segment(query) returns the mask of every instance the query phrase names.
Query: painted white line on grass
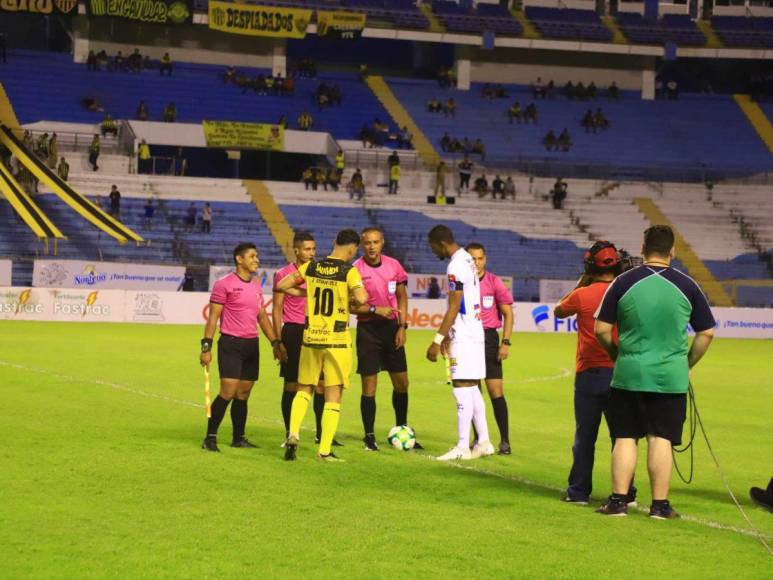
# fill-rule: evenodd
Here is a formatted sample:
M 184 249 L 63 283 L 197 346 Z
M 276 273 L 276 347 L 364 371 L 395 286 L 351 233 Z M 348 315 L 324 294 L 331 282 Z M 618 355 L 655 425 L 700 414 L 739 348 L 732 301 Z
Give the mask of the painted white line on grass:
M 513 381 L 509 386 L 515 386 L 523 384 L 542 382 L 547 382 L 564 379 L 572 375 L 574 373 L 569 369 L 561 368 L 559 373 L 554 375 L 528 378 L 526 379 Z M 447 380 L 441 380 L 431 384 L 446 385 L 448 384 Z
M 42 369 L 0 360 L 0 366 L 10 367 L 18 370 L 50 376 L 57 379 L 81 384 L 85 383 L 109 388 L 141 396 L 196 408 L 203 409 L 204 405 L 187 400 L 162 395 L 127 385 L 96 379 L 86 379 Z M 517 475 L 509 475 L 456 462 L 449 462 L 445 464 L 456 468 L 515 482 L 526 486 L 544 489 L 557 492 L 564 492 L 565 488 L 531 480 Z M 729 525 L 688 515 L 681 515 L 682 520 L 719 530 L 728 531 L 756 538 L 757 534 L 750 530 Z M 563 373 L 550 377 L 538 377 L 521 381 L 521 383 L 547 381 L 567 377 L 571 372 L 567 369 L 562 369 Z M 267 423 L 280 424 L 279 420 L 255 415 L 251 417 Z M 429 455 L 415 453 L 420 457 L 434 461 L 434 457 Z M 636 509 L 643 513 L 648 513 L 647 508 L 640 507 Z M 763 535 L 766 540 L 773 539 L 773 536 Z

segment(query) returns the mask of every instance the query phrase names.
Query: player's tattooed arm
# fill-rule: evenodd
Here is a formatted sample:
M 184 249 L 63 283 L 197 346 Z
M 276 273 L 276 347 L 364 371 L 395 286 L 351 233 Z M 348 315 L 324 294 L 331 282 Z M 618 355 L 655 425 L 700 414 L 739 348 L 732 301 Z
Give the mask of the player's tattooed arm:
M 278 292 L 286 292 L 291 289 L 296 288 L 302 284 L 303 284 L 304 280 L 303 276 L 298 272 L 294 272 L 287 275 L 275 285 L 274 290 Z

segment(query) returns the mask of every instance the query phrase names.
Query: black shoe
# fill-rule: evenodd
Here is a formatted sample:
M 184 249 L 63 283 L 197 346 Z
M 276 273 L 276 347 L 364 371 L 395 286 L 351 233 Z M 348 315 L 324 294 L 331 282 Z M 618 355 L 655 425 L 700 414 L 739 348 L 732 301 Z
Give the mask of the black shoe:
M 564 502 L 582 506 L 587 506 L 589 503 L 589 498 L 572 497 L 568 493 L 563 499 Z
M 374 451 L 378 452 L 379 448 L 374 434 L 367 434 L 363 439 L 365 446 L 365 451 Z
M 332 446 L 335 447 L 341 447 L 345 446 L 334 438 L 332 442 Z M 315 444 L 319 444 L 320 442 L 320 437 L 315 437 Z
M 500 442 L 498 452 L 497 450 L 497 455 L 511 455 L 511 448 L 509 442 L 505 441 L 501 441 L 503 442 Z
M 671 519 L 677 519 L 681 516 L 671 507 L 670 503 L 666 500 L 664 504 L 665 505 L 657 506 L 653 504 L 650 508 L 649 517 L 656 519 L 662 520 Z
M 285 450 L 284 459 L 287 461 L 292 461 L 296 460 L 297 454 L 298 438 L 289 435 L 285 443 Z
M 764 489 L 756 487 L 751 487 L 749 493 L 750 497 L 755 504 L 768 510 L 773 512 L 773 502 L 771 502 L 771 498 Z
M 627 504 L 625 499 L 621 500 L 613 498 L 611 495 L 608 500 L 602 506 L 594 511 L 603 515 L 623 517 L 621 516 L 627 516 Z
M 258 448 L 258 446 L 250 442 L 246 438 L 242 438 L 238 440 L 233 440 L 230 447 L 239 448 Z
M 638 506 L 636 491 L 635 491 L 627 493 L 625 501 L 628 507 L 633 508 L 639 507 Z
M 318 454 L 317 456 L 318 460 L 322 461 L 323 462 L 342 462 L 346 461 L 338 457 L 333 453 L 331 452 L 331 453 L 326 455 Z
M 425 448 L 416 440 L 415 439 L 413 449 L 416 450 L 424 450 Z
M 220 452 L 219 447 L 218 449 L 217 441 L 215 437 L 206 437 L 202 444 L 202 449 L 213 452 Z

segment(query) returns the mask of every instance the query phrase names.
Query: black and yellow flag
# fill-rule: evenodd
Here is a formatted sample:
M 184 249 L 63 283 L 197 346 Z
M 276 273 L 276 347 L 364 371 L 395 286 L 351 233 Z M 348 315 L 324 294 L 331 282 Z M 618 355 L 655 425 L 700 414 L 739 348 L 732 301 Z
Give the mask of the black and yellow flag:
M 65 237 L 23 189 L 14 178 L 10 170 L 0 162 L 0 191 L 6 197 L 13 208 L 38 238 L 50 238 L 64 239 Z

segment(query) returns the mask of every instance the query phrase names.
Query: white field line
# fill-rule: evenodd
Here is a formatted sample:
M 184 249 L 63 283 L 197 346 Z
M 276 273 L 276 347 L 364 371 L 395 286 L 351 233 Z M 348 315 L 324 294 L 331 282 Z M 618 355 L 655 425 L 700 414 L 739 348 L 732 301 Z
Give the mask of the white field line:
M 68 382 L 101 386 L 137 395 L 195 408 L 203 408 L 205 405 L 186 400 L 162 395 L 127 385 L 107 381 L 87 379 L 59 373 L 0 360 L 0 366 L 10 367 L 21 371 L 46 375 Z M 564 492 L 565 488 L 531 480 L 517 475 L 507 475 L 493 471 L 457 462 L 447 462 L 450 467 L 476 472 L 485 475 L 515 482 L 530 487 L 545 489 L 557 492 Z M 736 533 L 757 538 L 757 534 L 750 530 L 688 515 L 682 515 L 680 519 L 711 528 Z M 519 381 L 520 383 L 549 381 L 564 378 L 572 373 L 567 369 L 561 369 L 562 373 L 547 377 L 536 377 Z M 255 415 L 251 418 L 268 423 L 279 424 L 279 420 Z M 422 454 L 416 454 L 428 460 L 434 460 L 433 456 Z M 648 513 L 647 509 L 643 507 L 637 507 L 638 511 Z M 764 539 L 773 539 L 773 536 L 763 535 Z

